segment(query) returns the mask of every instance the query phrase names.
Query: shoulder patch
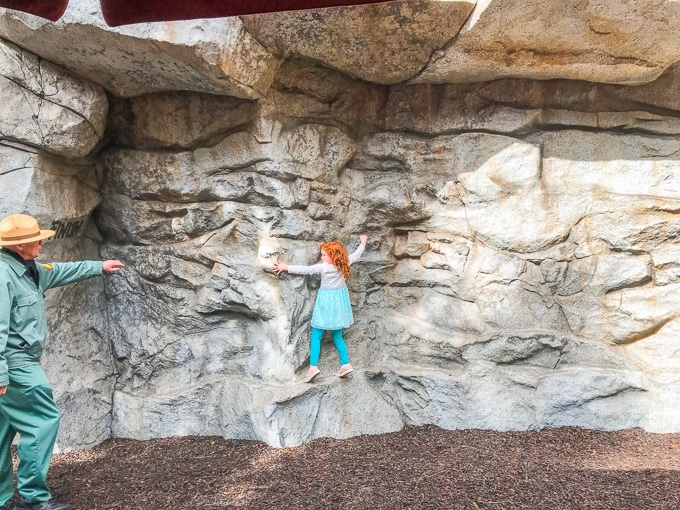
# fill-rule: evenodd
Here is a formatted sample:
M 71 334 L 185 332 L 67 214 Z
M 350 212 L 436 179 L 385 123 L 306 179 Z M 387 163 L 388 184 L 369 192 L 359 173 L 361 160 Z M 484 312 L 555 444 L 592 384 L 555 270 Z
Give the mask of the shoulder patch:
M 51 264 L 41 264 L 42 266 L 43 267 L 48 270 L 53 270 L 53 265 Z

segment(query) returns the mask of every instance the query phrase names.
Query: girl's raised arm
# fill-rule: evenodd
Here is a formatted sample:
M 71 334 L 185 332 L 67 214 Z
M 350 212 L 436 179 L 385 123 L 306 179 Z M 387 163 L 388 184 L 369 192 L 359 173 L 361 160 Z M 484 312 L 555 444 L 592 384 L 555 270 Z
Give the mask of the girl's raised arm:
M 364 252 L 367 240 L 367 235 L 361 235 L 359 236 L 361 244 L 353 253 L 348 255 L 349 263 L 350 265 L 357 261 L 361 256 Z

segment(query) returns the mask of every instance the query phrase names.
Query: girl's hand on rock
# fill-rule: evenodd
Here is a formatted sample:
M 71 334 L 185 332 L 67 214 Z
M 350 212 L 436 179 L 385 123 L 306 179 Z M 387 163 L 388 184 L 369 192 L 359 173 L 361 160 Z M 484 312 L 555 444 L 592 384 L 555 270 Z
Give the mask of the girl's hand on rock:
M 276 262 L 275 262 L 273 266 L 273 270 L 277 275 L 288 270 L 288 265 L 282 262 L 278 261 Z

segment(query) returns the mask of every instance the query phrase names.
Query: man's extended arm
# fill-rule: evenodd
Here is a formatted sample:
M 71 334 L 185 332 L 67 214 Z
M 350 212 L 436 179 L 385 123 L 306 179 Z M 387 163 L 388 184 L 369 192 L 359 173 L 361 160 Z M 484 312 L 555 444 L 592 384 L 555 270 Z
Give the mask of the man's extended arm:
M 44 290 L 65 285 L 98 276 L 103 272 L 110 273 L 118 272 L 120 268 L 124 266 L 123 263 L 117 260 L 108 260 L 103 262 L 99 261 L 89 261 L 47 264 L 42 266 L 46 270 L 41 272 L 41 285 Z

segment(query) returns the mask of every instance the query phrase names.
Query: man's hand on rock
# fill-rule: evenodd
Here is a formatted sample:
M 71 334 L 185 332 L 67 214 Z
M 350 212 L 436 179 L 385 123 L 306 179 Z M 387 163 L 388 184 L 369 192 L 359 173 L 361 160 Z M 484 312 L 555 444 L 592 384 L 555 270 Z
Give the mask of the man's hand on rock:
M 120 268 L 124 267 L 124 265 L 121 261 L 117 260 L 108 260 L 103 262 L 102 268 L 104 272 L 109 273 L 115 273 L 119 272 Z

